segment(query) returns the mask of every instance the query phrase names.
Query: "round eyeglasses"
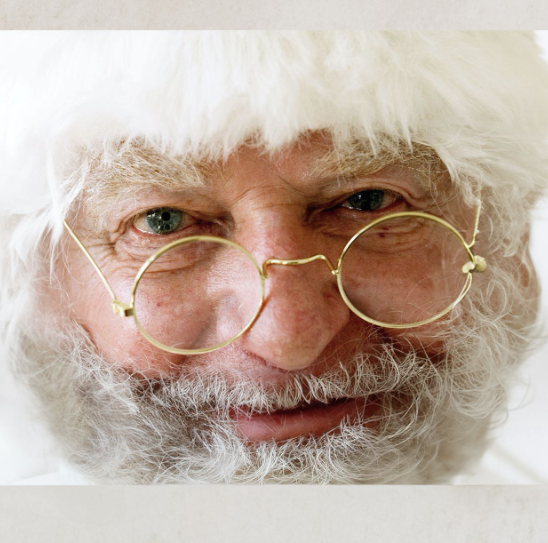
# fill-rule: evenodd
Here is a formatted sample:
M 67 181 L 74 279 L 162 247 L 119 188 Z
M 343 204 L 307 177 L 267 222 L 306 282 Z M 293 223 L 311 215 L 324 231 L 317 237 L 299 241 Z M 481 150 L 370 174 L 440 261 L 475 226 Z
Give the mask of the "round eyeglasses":
M 458 230 L 441 217 L 421 212 L 395 213 L 376 219 L 357 232 L 346 244 L 335 267 L 324 254 L 296 260 L 270 258 L 260 266 L 254 257 L 243 247 L 228 239 L 210 236 L 193 236 L 180 239 L 165 245 L 149 257 L 140 268 L 133 283 L 129 303 L 118 301 L 106 278 L 82 243 L 65 221 L 65 227 L 94 267 L 111 296 L 113 309 L 119 315 L 133 318 L 140 333 L 153 345 L 167 352 L 186 355 L 201 354 L 217 350 L 239 338 L 253 326 L 265 304 L 265 284 L 269 267 L 275 265 L 289 266 L 302 265 L 318 260 L 325 262 L 336 281 L 341 297 L 352 312 L 365 321 L 380 327 L 402 329 L 416 327 L 431 323 L 452 311 L 468 292 L 472 283 L 472 273 L 485 271 L 486 261 L 471 251 L 476 236 L 480 210 L 478 206 L 472 241 L 468 244 Z

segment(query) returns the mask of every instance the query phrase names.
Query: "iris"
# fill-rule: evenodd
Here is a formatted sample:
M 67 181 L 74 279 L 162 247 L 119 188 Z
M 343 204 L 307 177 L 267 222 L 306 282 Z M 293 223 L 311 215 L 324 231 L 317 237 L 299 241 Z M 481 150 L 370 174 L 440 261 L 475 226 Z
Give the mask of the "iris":
M 361 211 L 375 211 L 381 208 L 383 204 L 385 196 L 385 191 L 381 190 L 365 190 L 357 193 L 348 198 L 346 202 L 348 203 L 347 208 L 353 209 Z
M 181 224 L 183 220 L 183 212 L 172 208 L 155 208 L 157 209 L 152 209 L 146 212 L 146 222 L 152 233 L 157 234 L 168 234 L 174 232 Z

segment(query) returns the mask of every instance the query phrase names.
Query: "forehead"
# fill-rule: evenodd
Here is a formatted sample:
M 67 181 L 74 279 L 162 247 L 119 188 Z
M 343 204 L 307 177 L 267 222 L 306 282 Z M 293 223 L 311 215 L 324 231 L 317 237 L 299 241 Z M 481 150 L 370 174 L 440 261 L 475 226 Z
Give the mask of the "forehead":
M 343 144 L 334 144 L 329 136 L 322 133 L 312 133 L 287 146 L 273 152 L 266 152 L 250 143 L 242 146 L 225 159 L 212 159 L 206 156 L 194 155 L 183 155 L 138 141 L 115 143 L 108 152 L 96 156 L 92 159 L 86 187 L 86 198 L 91 201 L 117 198 L 141 189 L 158 188 L 171 191 L 182 191 L 199 187 L 206 187 L 211 190 L 223 186 L 237 173 L 249 174 L 250 184 L 254 178 L 254 172 L 267 169 L 280 179 L 298 184 L 300 188 L 313 190 L 325 183 L 332 183 L 347 177 L 364 177 L 387 169 L 411 172 L 415 180 L 424 188 L 437 186 L 448 177 L 446 168 L 434 150 L 421 144 L 408 144 L 396 142 L 380 142 L 375 146 L 365 141 L 353 141 Z

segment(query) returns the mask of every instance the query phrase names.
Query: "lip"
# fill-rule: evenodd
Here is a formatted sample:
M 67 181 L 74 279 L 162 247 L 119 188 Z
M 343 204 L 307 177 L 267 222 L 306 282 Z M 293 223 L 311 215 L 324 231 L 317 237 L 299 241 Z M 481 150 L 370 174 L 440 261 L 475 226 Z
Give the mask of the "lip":
M 371 396 L 367 398 L 349 398 L 326 404 L 318 404 L 293 409 L 276 411 L 269 414 L 247 414 L 242 410 L 232 411 L 231 416 L 239 433 L 250 442 L 259 442 L 269 440 L 281 441 L 295 437 L 304 436 L 313 436 L 318 437 L 338 427 L 343 420 L 350 422 L 360 416 L 366 418 L 374 414 L 379 407 L 376 396 Z

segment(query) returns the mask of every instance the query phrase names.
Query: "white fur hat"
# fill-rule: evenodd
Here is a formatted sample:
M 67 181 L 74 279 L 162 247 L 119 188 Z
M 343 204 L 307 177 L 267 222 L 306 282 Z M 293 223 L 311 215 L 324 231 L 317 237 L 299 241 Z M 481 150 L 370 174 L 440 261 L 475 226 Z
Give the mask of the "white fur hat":
M 437 33 L 365 32 L 119 32 L 65 33 L 5 33 L 0 36 L 0 238 L 4 262 L 0 262 L 0 305 L 13 295 L 25 269 L 29 270 L 34 250 L 46 230 L 58 239 L 64 214 L 82 187 L 86 154 L 135 137 L 168 151 L 225 156 L 251 138 L 271 150 L 293 141 L 307 131 L 328 130 L 338 142 L 361 137 L 374 145 L 381 136 L 396 141 L 418 142 L 431 147 L 440 155 L 456 183 L 466 181 L 494 188 L 496 208 L 510 230 L 513 222 L 522 226 L 524 213 L 546 184 L 546 136 L 548 125 L 548 71 L 531 34 L 519 32 L 441 32 Z
M 545 138 L 548 125 L 548 74 L 532 36 L 526 33 L 480 32 L 399 33 L 395 32 L 224 32 L 37 33 L 0 36 L 0 168 L 3 209 L 38 212 L 53 195 L 49 192 L 79 165 L 73 163 L 73 151 L 137 137 L 181 153 L 202 151 L 225 156 L 252 136 L 271 149 L 295 140 L 303 131 L 328 130 L 337 138 L 366 138 L 373 141 L 381 134 L 400 140 L 425 143 L 436 150 L 453 174 L 466 174 L 484 178 L 501 160 L 513 171 L 520 162 L 520 154 L 528 155 Z M 22 198 L 6 199 L 9 186 Z

